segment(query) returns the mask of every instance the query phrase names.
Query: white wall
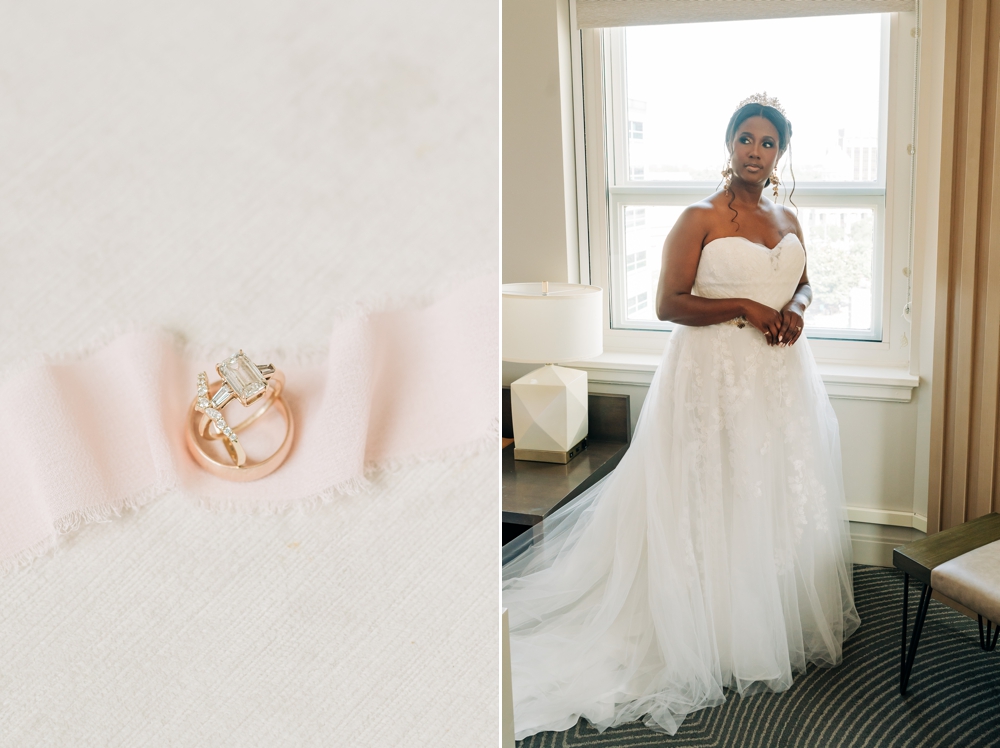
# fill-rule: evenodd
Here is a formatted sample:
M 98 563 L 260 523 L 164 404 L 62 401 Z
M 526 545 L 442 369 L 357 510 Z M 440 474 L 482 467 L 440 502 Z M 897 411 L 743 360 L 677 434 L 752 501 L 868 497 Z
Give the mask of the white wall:
M 568 0 L 503 0 L 503 113 L 502 117 L 503 177 L 502 269 L 504 282 L 545 281 L 579 282 L 577 212 Z

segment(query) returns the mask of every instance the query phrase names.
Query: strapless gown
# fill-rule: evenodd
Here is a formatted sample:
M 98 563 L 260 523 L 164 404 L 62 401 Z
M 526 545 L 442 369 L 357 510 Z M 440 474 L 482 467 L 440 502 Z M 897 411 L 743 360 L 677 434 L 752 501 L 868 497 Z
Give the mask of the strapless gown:
M 745 695 L 761 689 L 785 690 L 810 661 L 824 667 L 841 663 L 843 642 L 861 625 L 853 600 L 851 544 L 844 500 L 838 425 L 806 338 L 789 348 L 769 347 L 757 329 L 726 324 L 675 328 L 650 387 L 630 447 L 615 472 L 547 519 L 532 542 L 525 535 L 504 548 L 503 603 L 509 612 L 515 728 L 518 739 L 545 730 L 568 730 L 582 716 L 601 729 L 642 718 L 651 729 L 674 734 L 688 713 L 724 702 L 726 689 Z M 806 259 L 796 235 L 788 233 L 773 250 L 738 237 L 716 239 L 703 247 L 693 293 L 710 298 L 748 297 L 779 310 L 793 296 Z

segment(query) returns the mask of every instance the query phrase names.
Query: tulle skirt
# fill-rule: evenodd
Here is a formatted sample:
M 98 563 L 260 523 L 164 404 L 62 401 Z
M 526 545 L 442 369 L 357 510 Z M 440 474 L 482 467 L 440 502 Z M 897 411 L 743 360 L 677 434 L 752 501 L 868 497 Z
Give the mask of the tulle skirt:
M 675 734 L 687 713 L 724 702 L 724 688 L 746 695 L 760 689 L 785 690 L 809 662 L 831 667 L 841 662 L 843 641 L 861 625 L 853 600 L 851 545 L 844 501 L 838 425 L 806 339 L 789 348 L 769 347 L 756 329 L 725 324 L 675 330 L 654 377 L 628 452 L 612 474 L 545 520 L 539 533 L 527 533 L 504 548 L 503 603 L 509 611 L 515 727 L 519 739 L 540 731 L 569 729 L 583 716 L 600 730 L 642 718 L 651 729 Z

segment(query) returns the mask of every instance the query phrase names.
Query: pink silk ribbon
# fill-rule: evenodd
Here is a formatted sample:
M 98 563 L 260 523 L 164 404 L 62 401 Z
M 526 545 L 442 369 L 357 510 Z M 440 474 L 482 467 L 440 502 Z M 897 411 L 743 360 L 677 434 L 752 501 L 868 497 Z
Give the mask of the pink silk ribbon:
M 0 430 L 0 571 L 25 562 L 49 548 L 58 535 L 87 522 L 113 516 L 175 487 L 200 497 L 207 505 L 249 511 L 271 511 L 361 488 L 366 468 L 438 456 L 461 454 L 497 439 L 499 356 L 497 278 L 493 276 L 467 282 L 450 295 L 426 307 L 370 314 L 338 322 L 332 333 L 326 365 L 310 367 L 256 360 L 257 364 L 272 363 L 286 375 L 285 398 L 295 418 L 295 439 L 289 458 L 274 474 L 250 483 L 233 483 L 208 475 L 191 459 L 184 441 L 185 418 L 195 393 L 197 372 L 207 370 L 215 381 L 214 361 L 188 361 L 167 336 L 147 332 L 123 335 L 93 355 L 67 364 L 48 364 L 16 374 L 0 388 L 0 411 L 5 426 Z M 240 420 L 238 401 L 224 410 L 231 424 Z M 252 443 L 252 429 L 240 440 Z

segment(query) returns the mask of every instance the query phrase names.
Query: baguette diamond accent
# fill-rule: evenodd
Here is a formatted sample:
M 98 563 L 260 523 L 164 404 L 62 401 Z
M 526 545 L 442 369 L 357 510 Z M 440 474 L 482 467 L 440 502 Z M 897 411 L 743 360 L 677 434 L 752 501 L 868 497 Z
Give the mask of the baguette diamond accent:
M 198 376 L 198 392 L 199 396 L 195 406 L 196 410 L 203 413 L 213 420 L 216 426 L 223 436 L 233 443 L 238 443 L 238 438 L 229 426 L 220 411 L 211 406 L 214 402 L 207 398 L 208 391 L 207 372 L 201 372 Z
M 211 399 L 212 404 L 217 408 L 220 407 L 227 402 L 231 392 L 227 384 L 223 384 Z

